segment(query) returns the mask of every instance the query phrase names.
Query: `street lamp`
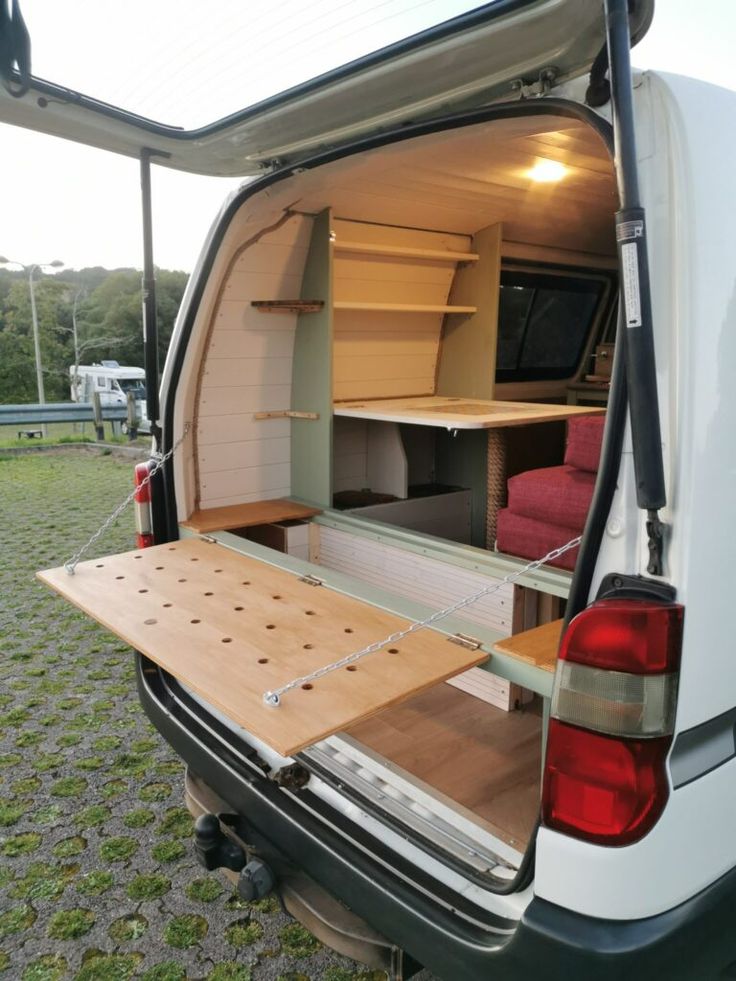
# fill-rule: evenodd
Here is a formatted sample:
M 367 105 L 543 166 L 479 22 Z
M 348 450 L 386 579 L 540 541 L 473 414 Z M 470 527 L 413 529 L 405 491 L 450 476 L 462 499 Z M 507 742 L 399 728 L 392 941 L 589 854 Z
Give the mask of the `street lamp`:
M 13 265 L 18 266 L 28 273 L 35 357 L 38 397 L 39 404 L 45 404 L 45 398 L 42 369 L 40 345 L 40 338 L 33 279 L 34 271 L 46 268 L 62 268 L 65 264 L 58 259 L 47 263 L 26 265 L 15 260 L 8 259 L 4 256 L 0 256 L 0 265 Z

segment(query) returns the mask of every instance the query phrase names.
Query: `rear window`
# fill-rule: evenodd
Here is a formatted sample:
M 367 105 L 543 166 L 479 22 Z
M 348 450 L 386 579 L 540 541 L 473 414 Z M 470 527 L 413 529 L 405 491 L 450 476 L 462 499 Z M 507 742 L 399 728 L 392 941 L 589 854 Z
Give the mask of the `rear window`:
M 24 3 L 24 16 L 31 35 L 33 75 L 91 95 L 100 100 L 160 122 L 189 129 L 206 125 L 307 81 L 481 7 L 492 6 L 473 0 L 312 0 L 273 0 L 269 3 L 245 3 L 241 0 L 216 0 L 210 6 L 190 0 L 131 0 L 127 3 L 62 3 L 57 0 L 37 0 Z
M 609 281 L 604 277 L 573 276 L 550 273 L 503 270 L 501 275 L 496 380 L 502 382 L 570 378 L 579 366 L 589 336 L 599 319 L 598 315 L 609 294 Z

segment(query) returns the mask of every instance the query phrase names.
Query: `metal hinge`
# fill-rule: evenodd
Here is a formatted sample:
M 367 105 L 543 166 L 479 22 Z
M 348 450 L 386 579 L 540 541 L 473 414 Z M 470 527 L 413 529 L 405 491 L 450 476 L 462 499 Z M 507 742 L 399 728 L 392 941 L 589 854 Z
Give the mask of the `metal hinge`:
M 482 642 L 476 638 L 462 633 L 458 633 L 448 637 L 448 641 L 469 650 L 477 650 L 481 648 Z
M 520 100 L 541 97 L 548 93 L 556 79 L 559 71 L 553 67 L 546 67 L 540 71 L 537 81 L 530 83 L 526 82 L 523 78 L 519 78 L 512 80 L 511 85 L 512 90 L 518 92 Z
M 305 583 L 312 586 L 320 586 L 324 585 L 324 581 L 311 574 L 307 574 L 303 576 L 300 576 L 298 581 Z

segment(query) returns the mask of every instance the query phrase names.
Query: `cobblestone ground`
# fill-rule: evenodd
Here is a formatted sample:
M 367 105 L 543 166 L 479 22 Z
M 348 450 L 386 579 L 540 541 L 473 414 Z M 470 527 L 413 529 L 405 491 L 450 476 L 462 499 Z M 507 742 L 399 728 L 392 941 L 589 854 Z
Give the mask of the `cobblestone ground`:
M 380 981 L 384 974 L 365 970 L 323 948 L 307 931 L 283 914 L 273 899 L 246 905 L 217 874 L 205 875 L 191 855 L 191 819 L 182 804 L 182 765 L 148 722 L 137 702 L 130 649 L 33 580 L 34 571 L 60 565 L 130 490 L 133 464 L 73 451 L 0 459 L 0 904 L 0 974 L 23 981 L 124 981 L 135 976 L 154 981 L 207 978 L 211 981 L 311 981 Z M 127 514 L 97 547 L 96 555 L 123 550 L 132 546 L 132 518 Z

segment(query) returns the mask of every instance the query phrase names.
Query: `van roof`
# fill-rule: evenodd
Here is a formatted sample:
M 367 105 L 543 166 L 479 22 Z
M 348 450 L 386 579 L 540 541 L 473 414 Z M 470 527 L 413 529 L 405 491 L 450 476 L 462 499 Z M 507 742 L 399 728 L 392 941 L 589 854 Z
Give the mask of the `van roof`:
M 296 163 L 314 154 L 396 126 L 515 96 L 519 84 L 535 84 L 543 74 L 547 84 L 556 84 L 585 73 L 605 42 L 603 6 L 586 0 L 494 0 L 260 101 L 205 126 L 188 130 L 160 123 L 57 84 L 33 77 L 27 94 L 17 97 L 0 87 L 0 117 L 3 121 L 138 158 L 145 148 L 158 164 L 185 171 L 220 176 L 250 176 L 276 165 Z M 631 18 L 634 43 L 645 35 L 652 19 L 654 0 L 634 0 Z M 271 65 L 279 65 L 278 42 Z

